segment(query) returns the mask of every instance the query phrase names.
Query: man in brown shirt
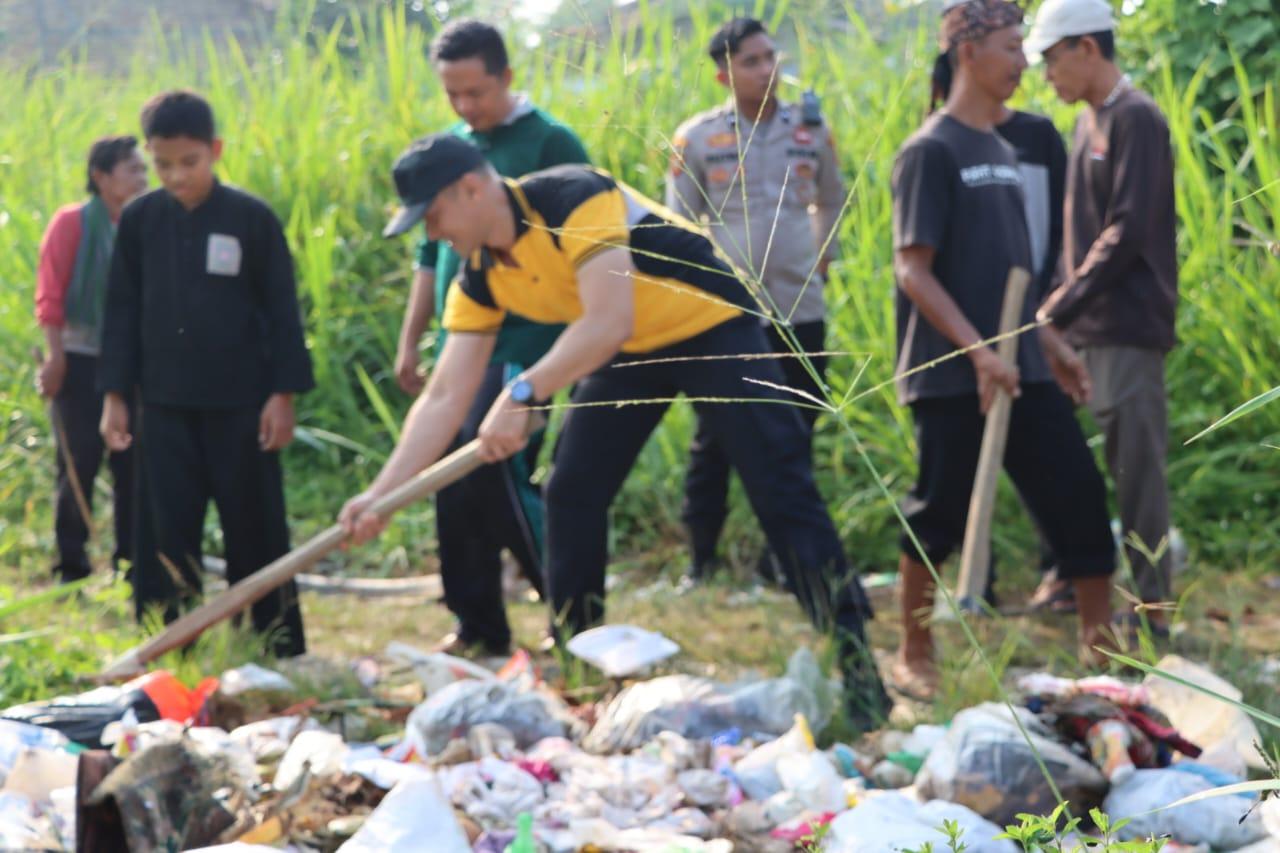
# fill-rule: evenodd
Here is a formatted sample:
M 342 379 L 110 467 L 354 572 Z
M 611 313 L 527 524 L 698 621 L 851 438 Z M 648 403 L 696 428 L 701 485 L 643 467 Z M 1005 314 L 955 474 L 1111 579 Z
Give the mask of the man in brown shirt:
M 1026 44 L 1029 52 L 1042 54 L 1048 79 L 1064 102 L 1087 104 L 1078 119 L 1066 179 L 1064 227 L 1064 283 L 1045 300 L 1039 315 L 1052 321 L 1081 352 L 1094 382 L 1089 406 L 1105 437 L 1107 462 L 1115 481 L 1126 549 L 1138 595 L 1145 602 L 1167 601 L 1171 595 L 1168 490 L 1166 477 L 1167 423 L 1164 358 L 1176 341 L 1177 267 L 1172 153 L 1166 120 L 1150 97 L 1134 88 L 1115 63 L 1112 10 L 1106 0 L 1049 0 L 1041 7 Z

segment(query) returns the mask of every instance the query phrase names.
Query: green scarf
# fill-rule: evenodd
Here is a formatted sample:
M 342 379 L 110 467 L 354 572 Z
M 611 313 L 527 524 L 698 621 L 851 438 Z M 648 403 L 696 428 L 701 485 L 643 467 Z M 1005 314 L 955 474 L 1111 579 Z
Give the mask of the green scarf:
M 106 287 L 116 229 L 101 198 L 95 195 L 81 209 L 82 232 L 76 255 L 76 261 L 65 304 L 65 313 L 68 320 L 91 331 L 94 346 L 98 343 L 105 300 Z

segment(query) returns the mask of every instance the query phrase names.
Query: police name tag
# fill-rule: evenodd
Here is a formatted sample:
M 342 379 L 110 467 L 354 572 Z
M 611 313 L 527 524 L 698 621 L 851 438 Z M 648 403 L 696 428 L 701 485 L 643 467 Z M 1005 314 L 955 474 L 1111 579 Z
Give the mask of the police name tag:
M 206 271 L 210 274 L 225 276 L 237 276 L 240 272 L 242 256 L 242 250 L 239 240 L 233 236 L 214 233 L 209 236 L 207 251 Z

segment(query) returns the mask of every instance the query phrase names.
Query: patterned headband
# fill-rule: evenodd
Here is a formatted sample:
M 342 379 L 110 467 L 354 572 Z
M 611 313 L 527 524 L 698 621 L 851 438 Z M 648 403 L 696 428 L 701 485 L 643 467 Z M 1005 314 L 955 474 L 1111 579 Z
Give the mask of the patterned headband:
M 1022 10 L 1016 3 L 1005 0 L 969 0 L 950 9 L 944 13 L 940 37 L 940 49 L 945 52 L 963 42 L 981 39 L 991 32 L 1011 26 L 1023 24 L 1024 16 Z

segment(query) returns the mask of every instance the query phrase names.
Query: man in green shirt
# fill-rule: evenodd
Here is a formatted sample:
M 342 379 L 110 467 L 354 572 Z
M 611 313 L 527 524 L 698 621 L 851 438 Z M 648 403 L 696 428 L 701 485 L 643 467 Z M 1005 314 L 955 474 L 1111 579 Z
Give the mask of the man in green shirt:
M 541 496 L 530 480 L 541 444 L 540 437 L 520 453 L 498 465 L 486 466 L 438 495 L 437 526 L 445 603 L 458 619 L 457 632 L 444 638 L 439 648 L 454 653 L 474 650 L 501 655 L 509 649 L 511 635 L 502 600 L 501 551 L 508 548 L 540 593 L 543 587 L 542 553 L 543 527 Z M 573 132 L 531 104 L 527 96 L 511 91 L 512 75 L 503 38 L 495 28 L 477 20 L 460 20 L 445 27 L 432 43 L 431 58 L 459 121 L 448 131 L 477 145 L 499 174 L 512 178 L 561 164 L 589 162 L 585 150 Z M 401 389 L 416 396 L 425 381 L 419 371 L 419 342 L 433 316 L 442 314 L 448 286 L 459 269 L 459 259 L 449 245 L 425 239 L 418 246 L 411 296 L 402 326 L 395 369 Z M 455 442 L 455 447 L 475 437 L 489 407 L 510 381 L 543 356 L 564 328 L 509 315 L 502 327 L 480 391 Z M 445 333 L 437 336 L 437 353 Z

